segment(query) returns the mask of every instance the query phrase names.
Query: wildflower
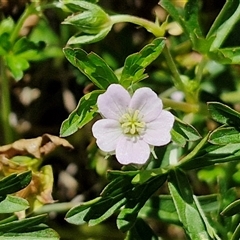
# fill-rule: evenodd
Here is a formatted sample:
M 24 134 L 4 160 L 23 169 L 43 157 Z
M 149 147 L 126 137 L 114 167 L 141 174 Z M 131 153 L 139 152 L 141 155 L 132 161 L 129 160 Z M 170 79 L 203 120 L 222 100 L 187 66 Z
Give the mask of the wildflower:
M 170 131 L 174 122 L 174 116 L 169 112 L 162 109 L 162 101 L 158 98 L 157 94 L 147 87 L 139 88 L 131 97 L 127 90 L 120 85 L 116 84 L 112 84 L 108 88 L 106 92 L 98 97 L 97 103 L 99 111 L 103 117 L 103 119 L 97 121 L 93 126 L 92 130 L 97 144 L 101 150 L 111 154 L 115 154 L 118 161 L 122 164 L 127 164 L 132 163 L 139 164 L 143 164 L 147 161 L 154 146 L 160 146 L 165 145 L 170 142 L 171 138 Z

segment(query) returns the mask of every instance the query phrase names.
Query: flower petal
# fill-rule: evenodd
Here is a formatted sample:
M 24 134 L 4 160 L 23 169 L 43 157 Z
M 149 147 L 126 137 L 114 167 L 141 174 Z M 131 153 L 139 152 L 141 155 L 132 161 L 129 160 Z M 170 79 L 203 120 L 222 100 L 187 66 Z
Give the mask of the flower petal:
M 122 135 L 122 131 L 121 129 L 118 121 L 110 119 L 101 119 L 94 123 L 93 127 L 92 128 L 93 136 L 97 139 L 96 142 L 99 148 L 103 151 L 107 152 L 111 152 L 115 151 L 117 144 L 121 135 Z
M 130 164 L 131 163 L 140 164 L 144 164 L 148 159 L 150 155 L 150 148 L 148 144 L 142 140 L 133 141 L 133 140 L 125 136 L 122 136 L 118 142 L 117 144 L 116 151 L 116 157 L 119 162 L 120 163 L 124 165 Z
M 160 146 L 165 145 L 171 141 L 171 136 L 170 132 L 173 126 L 174 120 L 174 115 L 167 111 L 163 110 L 162 111 L 159 117 L 153 121 L 149 123 L 148 122 L 146 128 L 147 126 L 146 132 L 143 136 L 143 140 L 147 142 L 149 144 L 155 146 Z
M 162 106 L 163 107 L 161 99 L 158 97 L 156 93 L 149 88 L 145 87 L 144 87 L 136 90 L 130 102 L 129 107 L 131 109 L 135 110 L 139 110 L 143 115 L 143 119 L 145 122 L 149 122 L 157 118 L 160 114 L 162 110 Z
M 118 120 L 126 111 L 128 107 L 131 97 L 127 90 L 122 87 L 121 85 L 117 84 L 111 84 L 108 88 L 106 92 L 102 94 L 98 97 L 97 103 L 99 110 L 100 113 L 106 118 L 108 118 Z

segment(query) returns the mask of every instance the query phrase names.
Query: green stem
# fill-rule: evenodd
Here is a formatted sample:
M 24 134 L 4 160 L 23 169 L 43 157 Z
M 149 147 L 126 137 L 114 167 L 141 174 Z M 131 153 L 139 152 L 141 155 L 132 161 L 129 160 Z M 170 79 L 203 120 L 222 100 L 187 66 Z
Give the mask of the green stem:
M 184 83 L 183 83 L 177 68 L 174 62 L 169 50 L 167 46 L 165 46 L 163 50 L 163 53 L 164 55 L 170 70 L 173 76 L 174 86 L 175 84 L 176 88 L 184 92 L 185 94 L 186 90 L 185 92 L 185 87 Z
M 4 135 L 4 141 L 7 145 L 7 143 L 11 143 L 13 140 L 13 134 L 12 129 L 10 125 L 9 118 L 11 110 L 10 95 L 9 84 L 8 79 L 6 75 L 6 68 L 3 60 L 1 57 L 0 62 L 0 71 L 1 91 L 1 110 L 2 120 L 2 124 Z
M 199 85 L 202 79 L 203 72 L 204 68 L 205 67 L 207 62 L 207 58 L 203 56 L 203 57 L 198 66 L 196 75 L 195 79 L 198 85 Z
M 78 205 L 77 203 L 71 202 L 64 202 L 62 203 L 56 203 L 45 205 L 38 209 L 33 212 L 34 215 L 37 215 L 51 212 L 55 212 L 59 213 L 64 212 L 62 213 L 66 212 L 72 208 Z
M 10 42 L 13 43 L 14 43 L 17 38 L 19 35 L 19 33 L 25 21 L 30 15 L 35 14 L 37 13 L 37 9 L 35 5 L 31 4 L 26 6 L 25 10 L 17 22 L 17 23 L 10 37 Z
M 173 109 L 182 111 L 188 113 L 194 113 L 199 112 L 199 107 L 201 107 L 197 104 L 193 104 L 184 102 L 180 102 L 176 101 L 166 98 L 161 98 L 161 99 L 163 103 L 164 107 L 169 107 Z
M 165 32 L 163 28 L 157 24 L 152 22 L 145 19 L 134 16 L 122 14 L 123 15 L 117 15 L 111 16 L 111 20 L 112 24 L 126 22 L 132 23 L 143 27 L 148 31 L 155 35 L 157 37 L 163 37 Z

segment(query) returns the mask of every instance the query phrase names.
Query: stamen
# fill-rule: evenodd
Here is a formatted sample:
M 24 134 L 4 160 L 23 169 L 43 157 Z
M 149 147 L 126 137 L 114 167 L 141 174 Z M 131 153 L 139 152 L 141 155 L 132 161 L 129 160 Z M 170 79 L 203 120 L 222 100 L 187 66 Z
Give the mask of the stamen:
M 133 136 L 137 136 L 141 134 L 142 134 L 145 129 L 145 123 L 146 122 L 142 121 L 142 117 L 139 110 L 135 110 L 134 112 L 130 110 L 128 112 L 124 114 L 120 120 L 120 123 L 123 130 L 123 133 L 126 134 Z

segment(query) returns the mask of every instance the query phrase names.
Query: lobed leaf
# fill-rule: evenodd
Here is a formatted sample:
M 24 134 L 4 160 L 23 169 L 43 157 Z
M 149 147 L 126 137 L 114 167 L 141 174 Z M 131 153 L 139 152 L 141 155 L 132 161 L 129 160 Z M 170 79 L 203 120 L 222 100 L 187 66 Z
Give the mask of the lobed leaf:
M 60 130 L 60 136 L 65 137 L 70 135 L 74 133 L 80 128 L 82 127 L 89 122 L 96 116 L 97 112 L 94 108 L 96 104 L 98 96 L 102 93 L 104 92 L 100 90 L 95 90 L 83 96 L 80 100 L 76 108 L 62 124 Z
M 128 87 L 132 84 L 136 83 L 142 80 L 147 76 L 144 72 L 146 67 L 152 63 L 161 53 L 165 45 L 165 38 L 155 38 L 153 42 L 145 46 L 140 52 L 132 54 L 126 58 L 122 72 L 120 80 L 120 84 L 127 88 Z
M 96 54 L 92 52 L 88 54 L 84 50 L 75 48 L 76 49 L 68 48 L 64 48 L 64 53 L 66 57 L 69 61 L 72 64 L 76 67 L 84 74 L 98 87 L 103 90 L 107 89 L 107 87 L 111 84 L 115 83 L 119 83 L 117 78 L 111 68 L 107 65 L 105 61 Z

